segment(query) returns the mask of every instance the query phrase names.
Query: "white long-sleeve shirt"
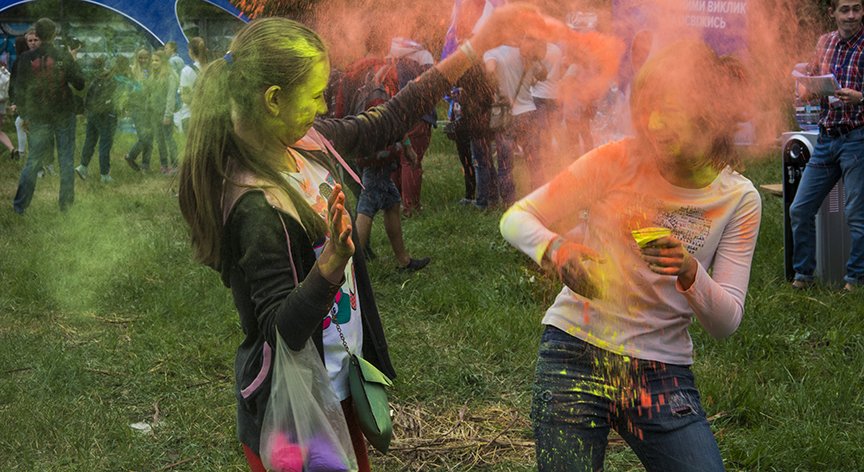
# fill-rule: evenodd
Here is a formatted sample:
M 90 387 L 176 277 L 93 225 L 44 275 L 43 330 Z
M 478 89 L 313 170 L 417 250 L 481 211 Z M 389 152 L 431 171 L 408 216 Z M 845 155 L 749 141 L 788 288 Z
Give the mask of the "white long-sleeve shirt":
M 674 186 L 662 177 L 655 162 L 642 153 L 631 139 L 602 146 L 577 160 L 550 182 L 516 203 L 502 217 L 500 228 L 505 239 L 539 263 L 552 240 L 560 234 L 599 252 L 606 261 L 599 264 L 600 297 L 588 299 L 564 287 L 544 316 L 543 321 L 600 348 L 642 359 L 682 365 L 692 365 L 692 342 L 687 330 L 694 315 L 709 333 L 718 338 L 727 336 L 736 330 L 742 318 L 752 259 L 761 219 L 761 200 L 751 181 L 726 167 L 708 187 L 693 189 Z M 633 228 L 668 227 L 699 263 L 695 282 L 685 291 L 677 283 L 677 277 L 656 274 L 647 267 L 631 234 Z

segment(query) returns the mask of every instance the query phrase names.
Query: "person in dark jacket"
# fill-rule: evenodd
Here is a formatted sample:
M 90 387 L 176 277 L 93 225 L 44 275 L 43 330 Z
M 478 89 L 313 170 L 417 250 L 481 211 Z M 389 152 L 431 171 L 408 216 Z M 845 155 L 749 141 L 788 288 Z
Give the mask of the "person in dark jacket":
M 113 180 L 110 175 L 110 156 L 117 124 L 117 105 L 121 94 L 120 85 L 126 81 L 129 74 L 129 60 L 124 56 L 118 56 L 111 68 L 107 67 L 103 59 L 97 60 L 98 71 L 87 87 L 84 104 L 86 115 L 85 137 L 82 149 L 80 164 L 74 171 L 85 181 L 88 175 L 88 167 L 98 142 L 98 149 L 100 173 L 100 182 L 109 183 Z
M 51 151 L 52 143 L 56 143 L 60 172 L 59 206 L 61 211 L 67 211 L 74 201 L 74 163 L 76 112 L 72 88 L 81 91 L 84 87 L 84 79 L 76 62 L 69 50 L 56 47 L 53 43 L 56 31 L 56 24 L 48 18 L 42 18 L 35 23 L 34 29 L 41 42 L 39 47 L 22 54 L 15 84 L 18 110 L 30 132 L 31 152 L 22 171 L 13 204 L 15 213 L 22 214 L 30 204 L 36 186 L 36 173 L 40 164 L 48 161 Z
M 238 435 L 252 471 L 265 471 L 260 455 L 261 425 L 270 394 L 272 353 L 278 333 L 291 350 L 300 350 L 312 339 L 330 375 L 331 388 L 341 401 L 360 471 L 370 471 L 364 440 L 351 405 L 346 381 L 348 358 L 336 328 L 340 327 L 349 350 L 362 356 L 390 377 L 394 375 L 362 250 L 356 242 L 342 187 L 342 172 L 353 173 L 339 154 L 353 160 L 395 143 L 486 49 L 518 36 L 547 34 L 551 31 L 566 31 L 566 27 L 541 16 L 533 7 L 514 4 L 499 8 L 483 28 L 461 50 L 422 75 L 385 104 L 355 116 L 338 119 L 316 119 L 328 110 L 324 96 L 330 69 L 327 51 L 318 35 L 300 24 L 280 17 L 252 21 L 237 33 L 226 56 L 211 62 L 203 71 L 194 93 L 187 145 L 180 169 L 179 204 L 189 226 L 196 259 L 220 272 L 224 284 L 231 289 L 245 335 L 235 358 Z

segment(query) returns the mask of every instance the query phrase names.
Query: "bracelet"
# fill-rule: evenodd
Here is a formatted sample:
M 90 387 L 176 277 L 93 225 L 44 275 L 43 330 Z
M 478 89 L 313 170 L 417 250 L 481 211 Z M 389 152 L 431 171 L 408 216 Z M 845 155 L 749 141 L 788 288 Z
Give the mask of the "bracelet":
M 559 249 L 566 241 L 565 239 L 560 236 L 556 236 L 548 245 L 545 253 L 547 256 L 548 260 L 554 264 L 556 263 L 556 256 Z
M 472 63 L 476 63 L 479 59 L 476 52 L 471 44 L 469 40 L 466 40 L 460 45 L 459 50 L 463 52 L 466 56 Z

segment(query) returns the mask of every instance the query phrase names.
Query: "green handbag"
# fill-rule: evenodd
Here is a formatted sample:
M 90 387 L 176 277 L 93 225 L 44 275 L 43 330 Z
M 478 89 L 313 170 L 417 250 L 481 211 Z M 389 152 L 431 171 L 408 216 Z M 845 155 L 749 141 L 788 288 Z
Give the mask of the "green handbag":
M 349 370 L 349 386 L 354 409 L 365 437 L 378 450 L 384 454 L 388 451 L 393 432 L 389 404 L 385 387 L 392 387 L 392 381 L 373 365 L 364 359 L 355 355 L 351 355 Z
M 383 453 L 388 452 L 393 433 L 389 403 L 385 387 L 392 387 L 392 381 L 371 363 L 360 357 L 351 353 L 338 323 L 333 317 L 332 322 L 336 327 L 346 351 L 349 355 L 349 386 L 353 407 L 359 421 L 360 427 L 364 435 L 373 447 Z

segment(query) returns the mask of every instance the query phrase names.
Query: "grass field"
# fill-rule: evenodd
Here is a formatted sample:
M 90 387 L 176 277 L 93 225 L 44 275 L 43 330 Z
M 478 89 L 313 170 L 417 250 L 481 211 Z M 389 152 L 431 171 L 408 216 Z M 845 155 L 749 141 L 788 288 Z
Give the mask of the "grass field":
M 119 135 L 112 157 L 114 184 L 99 185 L 95 158 L 87 181 L 76 180 L 76 205 L 65 215 L 57 211 L 58 176 L 40 179 L 32 206 L 22 218 L 10 211 L 21 164 L 3 157 L 0 166 L 0 471 L 177 471 L 246 470 L 234 429 L 233 352 L 242 337 L 231 297 L 214 272 L 193 263 L 170 177 L 133 174 L 120 157 L 131 146 L 130 135 Z M 431 266 L 413 275 L 398 274 L 378 220 L 372 237 L 378 257 L 370 266 L 398 377 L 391 395 L 396 415 L 396 438 L 390 455 L 373 454 L 374 470 L 533 471 L 533 446 L 528 417 L 530 387 L 543 314 L 559 287 L 539 273 L 528 259 L 507 245 L 496 231 L 500 211 L 480 212 L 457 205 L 463 186 L 452 144 L 438 135 L 425 162 L 424 213 L 404 222 L 405 238 L 413 255 L 433 257 Z M 763 195 L 764 211 L 744 320 L 735 336 L 718 342 L 694 325 L 697 381 L 729 471 L 864 471 L 864 309 L 864 295 L 817 289 L 805 293 L 793 292 L 783 279 L 782 206 L 780 198 Z M 768 154 L 745 173 L 757 184 L 780 181 L 779 153 Z M 606 463 L 609 471 L 643 470 L 634 455 L 614 437 Z M 130 427 L 136 422 L 153 429 L 147 434 Z

